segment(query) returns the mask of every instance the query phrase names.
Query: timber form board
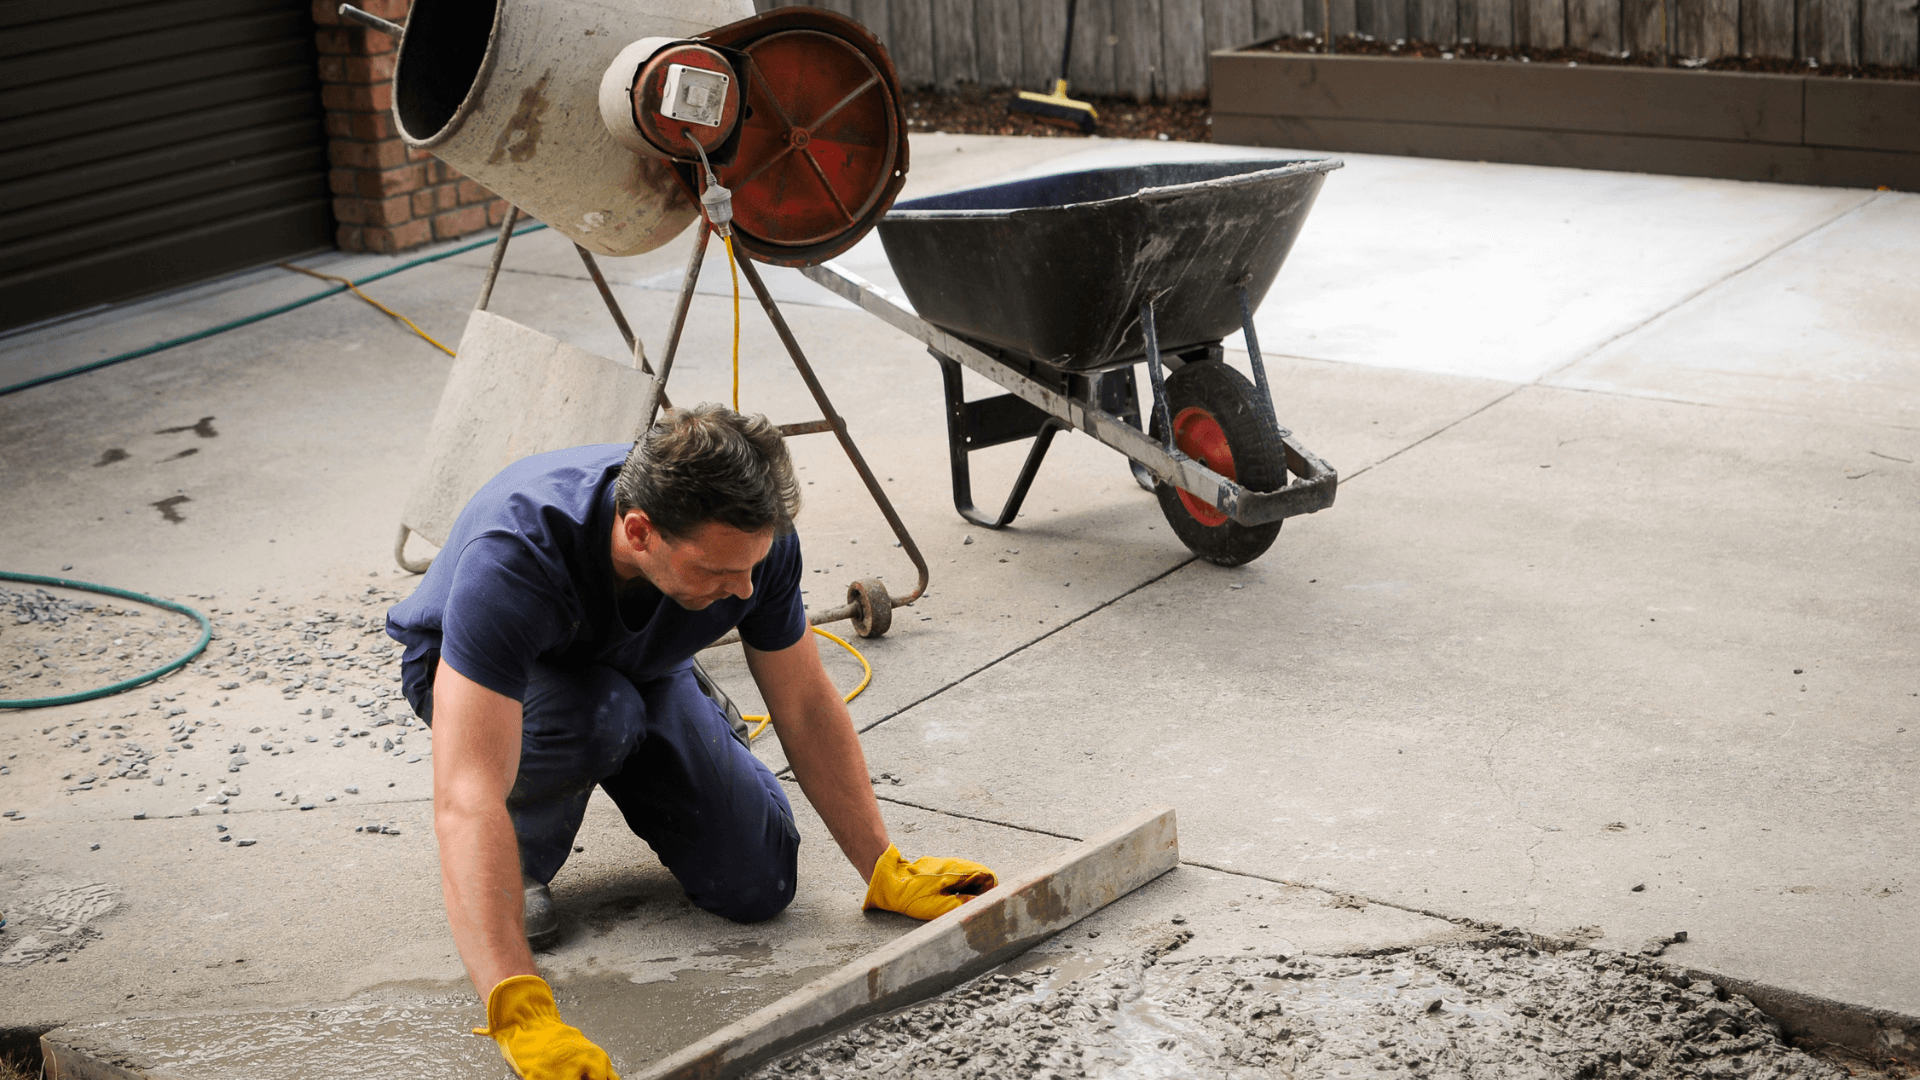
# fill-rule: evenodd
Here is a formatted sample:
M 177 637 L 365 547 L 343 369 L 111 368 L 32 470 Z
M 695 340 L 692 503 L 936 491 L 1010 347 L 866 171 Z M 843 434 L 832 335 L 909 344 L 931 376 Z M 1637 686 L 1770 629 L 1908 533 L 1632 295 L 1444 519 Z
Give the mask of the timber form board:
M 1213 139 L 1225 143 L 1826 185 L 1920 190 L 1920 82 L 1630 67 L 1357 57 L 1222 51 L 1212 54 Z

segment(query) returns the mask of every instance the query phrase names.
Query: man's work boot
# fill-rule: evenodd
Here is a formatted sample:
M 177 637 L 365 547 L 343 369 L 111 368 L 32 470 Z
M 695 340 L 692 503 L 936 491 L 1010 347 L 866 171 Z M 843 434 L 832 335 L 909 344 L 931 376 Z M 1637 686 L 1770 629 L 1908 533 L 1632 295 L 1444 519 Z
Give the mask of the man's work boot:
M 731 699 L 696 659 L 692 664 L 693 674 L 700 689 L 720 710 L 728 721 L 734 737 L 744 746 L 750 747 L 751 731 L 741 712 Z
M 543 949 L 555 943 L 560 935 L 560 923 L 553 906 L 549 886 L 523 875 L 524 904 L 523 909 L 525 932 L 530 948 L 536 950 Z

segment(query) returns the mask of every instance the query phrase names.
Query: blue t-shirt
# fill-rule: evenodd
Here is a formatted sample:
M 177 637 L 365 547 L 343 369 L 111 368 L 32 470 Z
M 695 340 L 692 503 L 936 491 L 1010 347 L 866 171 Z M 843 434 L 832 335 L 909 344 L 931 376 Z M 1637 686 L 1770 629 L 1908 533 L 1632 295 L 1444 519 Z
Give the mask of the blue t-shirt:
M 431 676 L 417 662 L 437 651 L 461 675 L 512 699 L 523 700 L 532 665 L 539 662 L 566 668 L 605 664 L 638 684 L 679 670 L 699 651 L 738 625 L 743 642 L 760 651 L 776 651 L 797 643 L 808 627 L 800 590 L 801 552 L 794 533 L 779 537 L 753 573 L 751 598 L 727 597 L 698 612 L 684 609 L 643 579 L 619 582 L 611 561 L 615 478 L 629 451 L 627 444 L 601 444 L 551 452 L 516 461 L 487 483 L 462 510 L 442 550 L 414 592 L 388 612 L 387 633 L 405 646 L 404 660 L 423 685 L 406 687 L 411 700 Z

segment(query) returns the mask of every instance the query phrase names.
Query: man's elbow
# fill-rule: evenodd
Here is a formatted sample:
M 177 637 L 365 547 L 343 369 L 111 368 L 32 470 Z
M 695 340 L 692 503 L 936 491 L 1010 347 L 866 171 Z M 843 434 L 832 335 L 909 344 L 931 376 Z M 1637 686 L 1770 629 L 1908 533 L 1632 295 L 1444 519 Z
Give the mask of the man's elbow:
M 452 838 L 470 834 L 474 830 L 483 827 L 489 820 L 506 814 L 505 793 L 463 786 L 448 786 L 435 791 L 433 803 L 434 831 L 443 844 Z

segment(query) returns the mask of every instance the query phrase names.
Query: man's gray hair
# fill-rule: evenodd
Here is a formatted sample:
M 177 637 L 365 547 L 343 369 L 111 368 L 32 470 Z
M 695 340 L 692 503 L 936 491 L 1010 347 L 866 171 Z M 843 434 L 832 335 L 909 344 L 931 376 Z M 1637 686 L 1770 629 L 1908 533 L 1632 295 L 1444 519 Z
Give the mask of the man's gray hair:
M 632 448 L 615 481 L 616 511 L 622 515 L 632 508 L 644 511 L 659 531 L 683 539 L 709 522 L 719 522 L 752 534 L 771 528 L 778 536 L 791 531 L 801 498 L 781 432 L 762 415 L 745 416 L 718 404 L 704 403 L 691 408 L 668 410 Z

